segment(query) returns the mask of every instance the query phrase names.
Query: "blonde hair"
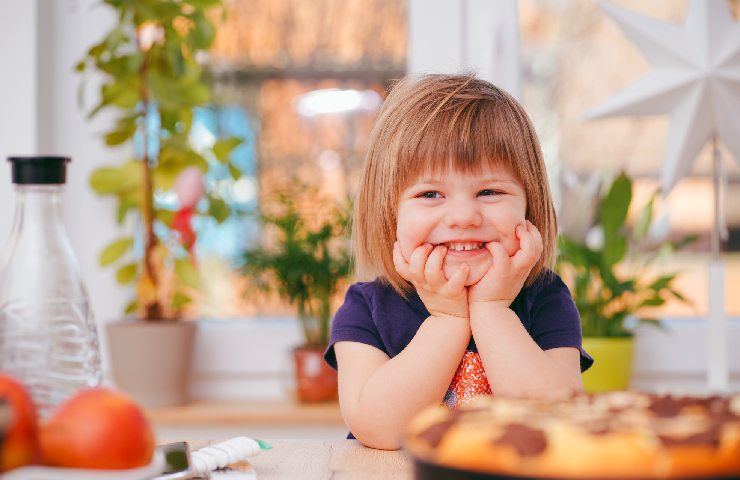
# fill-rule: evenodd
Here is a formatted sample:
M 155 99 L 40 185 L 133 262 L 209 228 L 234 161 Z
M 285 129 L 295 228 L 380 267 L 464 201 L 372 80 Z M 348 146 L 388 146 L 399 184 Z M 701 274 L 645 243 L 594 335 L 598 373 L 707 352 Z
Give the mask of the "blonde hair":
M 557 225 L 543 159 L 533 125 L 520 104 L 506 92 L 487 82 L 468 75 L 427 75 L 417 78 L 406 78 L 396 83 L 384 103 L 371 136 L 370 147 L 365 160 L 356 198 L 352 233 L 358 279 L 380 278 L 405 297 L 414 288 L 397 273 L 392 260 L 392 252 L 396 236 L 398 200 L 401 192 L 423 173 L 439 174 L 447 169 L 474 174 L 480 173 L 485 165 L 511 168 L 523 185 L 527 201 L 526 217 L 541 231 L 544 247 L 543 254 L 530 273 L 525 285 L 529 285 L 554 263 Z

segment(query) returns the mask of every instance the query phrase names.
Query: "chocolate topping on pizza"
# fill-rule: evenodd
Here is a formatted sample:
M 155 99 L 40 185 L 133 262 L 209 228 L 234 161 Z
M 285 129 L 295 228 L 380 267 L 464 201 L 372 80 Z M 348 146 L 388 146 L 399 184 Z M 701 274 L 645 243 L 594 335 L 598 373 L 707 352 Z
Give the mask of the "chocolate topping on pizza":
M 482 397 L 453 411 L 445 407 L 433 408 L 423 412 L 411 424 L 405 445 L 419 462 L 466 471 L 486 472 L 514 477 L 573 478 L 703 478 L 740 476 L 740 396 L 692 396 L 656 395 L 637 392 L 610 392 L 596 395 L 573 395 L 541 400 Z
M 437 447 L 448 429 L 455 423 L 454 418 L 433 424 L 423 431 L 418 434 L 419 438 L 424 440 L 433 447 Z
M 543 452 L 547 446 L 547 440 L 543 430 L 534 429 L 521 424 L 511 424 L 506 426 L 503 435 L 494 443 L 503 445 L 505 444 L 513 446 L 520 456 L 526 457 L 537 455 Z

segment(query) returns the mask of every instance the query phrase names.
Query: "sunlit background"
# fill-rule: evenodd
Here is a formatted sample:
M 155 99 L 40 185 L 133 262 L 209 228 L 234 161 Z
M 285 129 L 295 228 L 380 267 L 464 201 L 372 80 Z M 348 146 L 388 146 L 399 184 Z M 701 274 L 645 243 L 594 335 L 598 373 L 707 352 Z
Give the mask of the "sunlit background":
M 214 48 L 200 59 L 215 90 L 215 104 L 195 113 L 191 144 L 204 152 L 219 138 L 235 135 L 245 141 L 233 153 L 234 176 L 211 157 L 207 190 L 226 202 L 230 215 L 222 225 L 205 217 L 198 219 L 195 252 L 203 282 L 187 315 L 198 327 L 189 392 L 194 404 L 156 416 L 159 439 L 218 438 L 244 434 L 269 438 L 342 438 L 347 434 L 336 404 L 306 410 L 292 403 L 295 386 L 289 356 L 304 339 L 296 314 L 278 296 L 265 296 L 241 270 L 246 249 L 269 242 L 271 232 L 260 227 L 257 216 L 274 192 L 289 187 L 301 210 L 317 210 L 309 189 L 319 189 L 328 201 L 342 203 L 354 195 L 369 136 L 380 106 L 393 82 L 411 71 L 456 71 L 485 63 L 484 73 L 510 74 L 506 80 L 532 118 L 541 141 L 562 231 L 583 236 L 591 222 L 598 188 L 624 168 L 635 181 L 635 207 L 641 207 L 657 187 L 668 137 L 669 116 L 583 120 L 583 114 L 650 70 L 642 54 L 593 0 L 226 0 L 226 18 L 218 27 Z M 6 157 L 13 154 L 48 153 L 72 156 L 65 199 L 65 224 L 87 286 L 99 331 L 121 319 L 134 294 L 132 286 L 117 284 L 115 272 L 99 265 L 100 251 L 124 232 L 136 232 L 135 221 L 118 225 L 114 199 L 97 196 L 90 185 L 90 173 L 103 165 L 117 165 L 133 154 L 134 144 L 111 148 L 101 139 L 114 117 L 105 111 L 91 120 L 85 115 L 96 99 L 80 103 L 81 77 L 73 67 L 113 23 L 112 13 L 97 0 L 26 0 L 0 2 L 0 57 L 5 68 L 0 77 L 0 167 L 0 204 L 6 207 L 0 218 L 0 242 L 5 242 L 11 227 L 13 198 Z M 709 239 L 714 215 L 711 153 L 707 149 L 659 208 L 656 236 L 698 234 L 701 240 L 657 264 L 663 272 L 680 272 L 675 286 L 691 300 L 691 305 L 668 303 L 652 316 L 666 320 L 666 330 L 642 329 L 637 335 L 634 388 L 701 390 L 706 385 L 707 351 L 713 348 L 707 336 Z M 723 246 L 728 344 L 740 338 L 740 167 L 727 151 L 721 150 L 728 176 L 726 215 L 729 237 Z M 612 0 L 636 13 L 676 23 L 683 21 L 687 0 Z M 730 347 L 727 353 L 733 386 L 739 383 L 740 350 Z M 178 209 L 175 191 L 158 191 L 155 196 L 159 209 Z M 104 373 L 110 379 L 106 337 L 100 334 Z M 736 19 L 740 17 L 740 0 L 729 1 Z M 95 77 L 86 84 L 87 93 L 98 94 Z M 306 187 L 291 183 L 291 177 L 298 177 Z
M 226 318 L 286 313 L 282 303 L 249 294 L 248 280 L 236 272 L 242 251 L 259 240 L 259 227 L 250 217 L 266 194 L 284 182 L 287 172 L 301 177 L 338 200 L 352 195 L 375 116 L 390 84 L 405 74 L 407 60 L 408 24 L 406 3 L 399 0 L 366 0 L 258 1 L 228 0 L 226 17 L 207 61 L 217 93 L 217 107 L 198 116 L 194 142 L 207 144 L 222 134 L 239 135 L 247 141 L 235 152 L 244 175 L 239 181 L 219 180 L 218 172 L 212 172 L 211 181 L 221 183 L 233 211 L 248 214 L 221 224 L 199 224 L 198 252 L 207 266 L 202 295 L 188 314 L 195 317 Z M 582 114 L 650 69 L 643 56 L 591 0 L 523 0 L 518 3 L 521 46 L 522 102 L 535 123 L 543 147 L 562 228 L 574 228 L 587 221 L 582 210 L 569 207 L 588 201 L 597 191 L 585 187 L 597 176 L 608 178 L 624 168 L 635 180 L 635 207 L 641 207 L 657 187 L 667 136 L 668 116 L 583 121 Z M 693 301 L 690 305 L 672 302 L 661 308 L 659 315 L 696 317 L 707 313 L 706 267 L 713 214 L 712 198 L 711 153 L 708 146 L 697 162 L 691 176 L 680 183 L 658 209 L 665 232 L 676 238 L 688 234 L 700 234 L 699 241 L 658 268 L 682 272 L 676 285 Z M 740 316 L 740 296 L 730 294 L 731 286 L 740 283 L 740 209 L 731 207 L 740 204 L 740 169 L 736 162 L 726 161 L 729 183 L 726 202 L 729 239 L 723 244 L 727 265 L 727 314 Z M 669 0 L 652 2 L 622 1 L 618 4 L 666 21 L 681 22 L 687 2 Z M 730 2 L 737 17 L 740 1 Z

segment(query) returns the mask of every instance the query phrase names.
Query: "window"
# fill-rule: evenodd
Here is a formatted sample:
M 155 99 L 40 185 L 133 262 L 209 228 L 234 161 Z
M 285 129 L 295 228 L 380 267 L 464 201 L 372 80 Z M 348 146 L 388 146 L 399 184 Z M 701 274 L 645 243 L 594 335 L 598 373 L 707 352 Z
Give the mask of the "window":
M 608 172 L 623 167 L 635 180 L 635 205 L 641 206 L 658 184 L 659 174 L 667 141 L 669 117 L 616 117 L 593 121 L 582 121 L 580 116 L 610 96 L 644 75 L 650 68 L 643 55 L 596 3 L 573 0 L 526 0 L 519 3 L 523 62 L 524 106 L 531 115 L 538 131 L 556 195 L 565 199 L 564 184 L 558 180 L 567 170 L 584 182 L 593 172 Z M 711 147 L 707 145 L 698 158 L 692 174 L 677 185 L 663 208 L 669 215 L 672 235 L 699 234 L 702 238 L 688 250 L 676 255 L 663 269 L 682 272 L 676 285 L 694 301 L 693 307 L 671 302 L 660 312 L 664 316 L 694 316 L 707 314 L 707 264 L 713 216 Z M 740 283 L 740 198 L 740 165 L 724 150 L 723 159 L 729 179 L 726 201 L 726 217 L 730 238 L 722 245 L 726 264 L 726 310 L 729 315 L 740 315 L 740 298 L 732 293 L 731 286 Z M 676 23 L 683 22 L 687 2 L 670 0 L 644 2 L 624 0 L 616 3 L 637 13 Z M 569 217 L 583 215 L 583 211 L 574 211 L 564 204 L 559 209 L 561 223 L 568 223 Z M 730 1 L 736 18 L 740 16 L 740 1 Z
M 222 225 L 199 225 L 197 251 L 204 279 L 201 300 L 192 315 L 217 318 L 283 313 L 285 305 L 244 294 L 248 280 L 237 272 L 241 253 L 260 238 L 254 214 L 260 201 L 293 174 L 339 199 L 353 194 L 370 133 L 379 107 L 390 83 L 404 75 L 406 59 L 406 2 L 395 0 L 232 0 L 227 2 L 227 18 L 219 28 L 217 38 L 207 61 L 214 80 L 218 107 L 201 113 L 196 117 L 195 138 L 207 143 L 222 133 L 240 136 L 248 141 L 235 152 L 243 176 L 235 185 L 215 170 L 208 175 L 209 181 L 220 182 L 229 207 L 240 215 Z

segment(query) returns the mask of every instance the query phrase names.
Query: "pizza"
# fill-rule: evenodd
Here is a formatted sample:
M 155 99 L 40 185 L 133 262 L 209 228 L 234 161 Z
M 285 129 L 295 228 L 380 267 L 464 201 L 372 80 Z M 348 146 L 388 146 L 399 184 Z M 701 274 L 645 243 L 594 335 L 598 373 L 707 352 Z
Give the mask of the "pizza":
M 417 478 L 424 478 L 419 472 L 439 472 L 443 470 L 474 474 L 469 478 L 481 478 L 481 474 L 504 477 L 575 479 L 592 478 L 604 479 L 711 478 L 740 478 L 740 395 L 712 396 L 661 395 L 627 391 L 618 391 L 599 394 L 569 395 L 537 400 L 490 397 L 481 397 L 456 409 L 439 406 L 424 410 L 411 421 L 403 444 L 417 461 Z

